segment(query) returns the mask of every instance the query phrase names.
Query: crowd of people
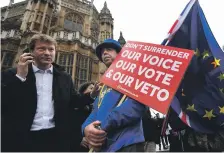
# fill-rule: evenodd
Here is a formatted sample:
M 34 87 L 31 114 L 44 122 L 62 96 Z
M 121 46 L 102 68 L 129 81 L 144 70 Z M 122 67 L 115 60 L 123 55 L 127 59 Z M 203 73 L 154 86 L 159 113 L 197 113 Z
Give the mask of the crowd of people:
M 42 152 L 66 151 L 79 152 L 95 151 L 112 152 L 155 152 L 157 143 L 159 146 L 159 150 L 163 149 L 173 151 L 218 151 L 223 150 L 224 142 L 223 132 L 218 136 L 204 139 L 205 135 L 196 132 L 187 126 L 179 119 L 177 114 L 171 109 L 165 134 L 162 131 L 164 120 L 157 113 L 154 118 L 150 108 L 131 98 L 113 89 L 106 85 L 96 82 L 87 82 L 81 85 L 77 93 L 74 89 L 73 82 L 71 76 L 64 71 L 61 67 L 53 62 L 55 57 L 57 44 L 55 40 L 47 35 L 41 34 L 37 34 L 32 37 L 29 45 L 30 53 L 25 53 L 20 56 L 17 67 L 2 72 L 2 143 L 2 151 L 19 152 L 19 151 Z M 108 68 L 121 50 L 121 45 L 116 41 L 112 39 L 106 39 L 103 43 L 99 44 L 96 49 L 96 55 Z

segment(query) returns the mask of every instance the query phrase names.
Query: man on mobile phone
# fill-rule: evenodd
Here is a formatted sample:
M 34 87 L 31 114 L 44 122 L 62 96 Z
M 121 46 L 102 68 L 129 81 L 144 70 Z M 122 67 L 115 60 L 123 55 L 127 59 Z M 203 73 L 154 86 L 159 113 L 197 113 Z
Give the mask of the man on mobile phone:
M 73 108 L 93 102 L 93 99 L 88 96 L 80 96 L 74 91 L 72 79 L 70 75 L 62 70 L 59 66 L 53 63 L 55 56 L 57 43 L 52 37 L 42 34 L 37 34 L 32 37 L 29 45 L 30 53 L 25 53 L 20 56 L 17 68 L 13 68 L 2 72 L 2 141 L 2 151 L 19 152 L 29 151 L 30 152 L 43 152 L 70 151 L 70 133 L 71 113 Z M 75 122 L 74 118 L 72 121 Z

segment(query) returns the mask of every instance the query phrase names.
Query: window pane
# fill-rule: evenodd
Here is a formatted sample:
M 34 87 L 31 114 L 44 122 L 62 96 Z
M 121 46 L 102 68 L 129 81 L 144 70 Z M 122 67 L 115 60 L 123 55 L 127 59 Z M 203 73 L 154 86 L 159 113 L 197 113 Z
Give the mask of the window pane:
M 11 67 L 12 66 L 15 55 L 14 53 L 7 52 L 4 59 L 3 64 L 3 66 L 10 66 Z
M 92 71 L 92 60 L 90 58 L 89 63 L 89 75 L 88 80 L 91 81 Z
M 59 65 L 62 65 L 60 66 L 66 65 L 66 54 L 64 53 L 60 53 L 59 60 Z
M 72 66 L 73 64 L 74 55 L 73 54 L 69 54 L 69 58 L 68 65 Z
M 71 75 L 72 75 L 72 71 L 73 67 L 69 67 L 68 73 Z

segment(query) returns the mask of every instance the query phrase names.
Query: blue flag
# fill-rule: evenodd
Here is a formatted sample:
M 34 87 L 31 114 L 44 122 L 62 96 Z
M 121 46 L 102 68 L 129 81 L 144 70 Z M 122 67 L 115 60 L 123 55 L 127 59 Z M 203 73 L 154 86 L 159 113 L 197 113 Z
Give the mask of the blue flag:
M 181 120 L 185 123 L 190 127 L 197 131 L 205 133 L 212 133 L 217 130 L 224 128 L 224 53 L 218 44 L 212 33 L 198 0 L 191 0 L 187 5 L 176 22 L 174 24 L 170 30 L 166 39 L 161 43 L 164 45 L 188 49 L 194 50 L 195 54 L 187 71 L 171 104 L 171 106 L 179 116 Z

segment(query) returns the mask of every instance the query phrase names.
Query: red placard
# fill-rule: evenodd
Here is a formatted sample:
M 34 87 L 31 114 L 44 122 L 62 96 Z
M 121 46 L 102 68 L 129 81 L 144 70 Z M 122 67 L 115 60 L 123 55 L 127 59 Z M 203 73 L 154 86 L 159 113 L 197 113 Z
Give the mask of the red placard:
M 166 114 L 170 104 L 175 94 L 181 80 L 193 56 L 194 51 L 190 50 L 172 47 L 159 45 L 148 43 L 132 41 L 128 41 L 123 48 L 112 64 L 105 73 L 101 80 L 105 84 L 126 95 L 164 114 Z

